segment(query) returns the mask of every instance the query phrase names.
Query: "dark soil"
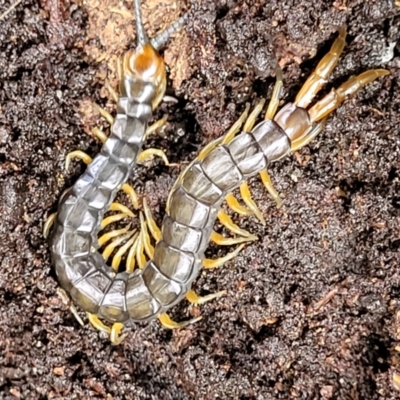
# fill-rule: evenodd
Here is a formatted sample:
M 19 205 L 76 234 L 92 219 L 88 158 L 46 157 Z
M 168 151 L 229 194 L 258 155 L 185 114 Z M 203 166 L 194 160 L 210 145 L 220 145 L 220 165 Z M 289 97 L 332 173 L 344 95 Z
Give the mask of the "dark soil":
M 24 0 L 0 24 L 0 399 L 314 399 L 395 399 L 400 397 L 392 381 L 400 370 L 400 105 L 400 8 L 391 0 L 370 1 L 350 0 L 192 1 L 188 27 L 167 47 L 179 54 L 179 62 L 169 53 L 172 84 L 167 93 L 180 99 L 178 103 L 162 107 L 171 114 L 165 133 L 148 143 L 166 149 L 171 162 L 180 162 L 182 167 L 168 168 L 159 160 L 140 168 L 131 181 L 141 194 L 146 196 L 160 223 L 168 191 L 181 170 L 212 139 L 221 135 L 243 111 L 246 101 L 255 104 L 260 98 L 269 96 L 274 82 L 274 53 L 283 67 L 285 86 L 283 101 L 291 101 L 320 58 L 329 50 L 340 24 L 348 24 L 348 43 L 328 86 L 338 86 L 350 76 L 371 68 L 388 68 L 391 74 L 369 85 L 334 112 L 320 136 L 297 154 L 271 166 L 270 173 L 285 202 L 278 211 L 257 178 L 251 181 L 252 192 L 267 221 L 265 228 L 254 219 L 234 216 L 236 222 L 260 237 L 258 242 L 248 245 L 235 260 L 218 269 L 204 273 L 194 287 L 202 294 L 228 289 L 226 296 L 195 309 L 183 302 L 171 312 L 176 320 L 184 320 L 193 315 L 203 315 L 203 321 L 180 331 L 166 331 L 156 322 L 132 328 L 123 345 L 112 347 L 106 336 L 87 326 L 81 327 L 61 299 L 46 240 L 42 236 L 43 221 L 56 209 L 59 197 L 85 169 L 81 162 L 74 162 L 70 172 L 64 169 L 65 154 L 77 148 L 95 155 L 100 144 L 86 133 L 98 120 L 80 114 L 88 98 L 114 109 L 104 96 L 104 73 L 108 67 L 87 49 L 94 46 L 107 51 L 106 44 L 94 37 L 88 9 L 78 1 L 56 0 Z M 215 257 L 227 251 L 212 245 L 210 255 Z M 10 6 L 10 0 L 0 3 L 0 14 Z

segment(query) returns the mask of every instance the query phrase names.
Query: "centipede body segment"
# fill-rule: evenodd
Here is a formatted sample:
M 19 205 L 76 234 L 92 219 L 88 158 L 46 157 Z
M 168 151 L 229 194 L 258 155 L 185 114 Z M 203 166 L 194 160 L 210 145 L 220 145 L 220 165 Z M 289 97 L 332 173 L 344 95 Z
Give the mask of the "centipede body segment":
M 221 209 L 222 203 L 227 199 L 229 205 L 247 215 L 254 213 L 263 223 L 263 218 L 251 196 L 246 182 L 251 177 L 260 173 L 263 183 L 278 203 L 279 197 L 272 184 L 267 171 L 268 165 L 303 147 L 322 130 L 326 117 L 347 98 L 378 77 L 389 74 L 385 69 L 370 70 L 352 78 L 307 109 L 337 63 L 345 43 L 345 29 L 341 28 L 332 49 L 322 60 L 301 90 L 294 103 L 287 104 L 277 113 L 282 79 L 278 69 L 277 82 L 263 121 L 255 123 L 264 106 L 263 100 L 249 116 L 247 110 L 225 136 L 209 144 L 178 178 L 170 193 L 165 217 L 160 232 L 154 222 L 146 205 L 146 218 L 141 217 L 141 234 L 126 231 L 120 232 L 137 254 L 147 254 L 149 261 L 142 257 L 137 258 L 140 269 L 117 272 L 107 266 L 105 259 L 97 250 L 99 246 L 97 236 L 105 213 L 109 208 L 118 190 L 122 188 L 136 163 L 153 109 L 160 101 L 165 88 L 165 72 L 162 61 L 143 35 L 138 35 L 139 45 L 137 53 L 128 53 L 121 64 L 121 96 L 118 101 L 118 113 L 113 122 L 110 136 L 105 141 L 100 153 L 90 162 L 86 171 L 61 200 L 51 239 L 51 252 L 60 283 L 77 305 L 92 315 L 92 323 L 97 324 L 97 317 L 115 324 L 148 321 L 158 317 L 164 325 L 172 328 L 182 326 L 169 319 L 165 312 L 185 297 L 190 301 L 197 304 L 219 296 L 225 292 L 219 292 L 202 299 L 190 289 L 202 266 L 211 269 L 222 262 L 205 259 L 204 253 L 211 239 L 225 244 L 242 243 L 228 258 L 233 257 L 242 248 L 245 241 L 254 240 L 247 231 L 238 231 L 244 240 L 227 242 L 212 231 L 216 218 L 231 228 L 235 225 Z M 240 205 L 231 193 L 239 186 L 246 207 Z M 121 325 L 115 325 L 113 340 L 117 344 Z M 154 247 L 150 242 L 150 233 L 157 240 Z M 125 209 L 120 214 L 127 214 Z M 139 246 L 143 251 L 137 252 Z

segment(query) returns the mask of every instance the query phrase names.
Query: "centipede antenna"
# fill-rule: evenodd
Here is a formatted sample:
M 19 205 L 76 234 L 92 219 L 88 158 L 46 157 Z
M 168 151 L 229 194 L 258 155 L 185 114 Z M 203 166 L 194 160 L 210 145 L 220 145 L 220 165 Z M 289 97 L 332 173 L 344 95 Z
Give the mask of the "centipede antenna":
M 14 2 L 5 12 L 0 15 L 0 20 L 1 20 L 5 17 L 14 9 L 20 4 L 22 0 L 18 0 Z
M 137 45 L 139 47 L 149 42 L 149 40 L 145 31 L 142 19 L 141 8 L 141 1 L 139 0 L 134 0 L 134 8 L 136 25 Z
M 188 13 L 186 13 L 182 16 L 165 30 L 152 39 L 151 40 L 150 42 L 154 49 L 158 50 L 165 44 L 172 34 L 176 32 L 186 21 L 188 17 Z

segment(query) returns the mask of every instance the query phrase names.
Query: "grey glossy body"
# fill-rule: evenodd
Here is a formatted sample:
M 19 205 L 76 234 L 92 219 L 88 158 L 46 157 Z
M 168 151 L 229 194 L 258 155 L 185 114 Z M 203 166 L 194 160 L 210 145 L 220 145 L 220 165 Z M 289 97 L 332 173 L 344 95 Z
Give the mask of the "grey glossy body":
M 281 158 L 290 152 L 291 120 L 295 115 L 296 125 L 301 121 L 311 125 L 306 111 L 290 104 L 286 105 L 278 114 L 274 121 L 264 120 L 250 132 L 242 132 L 226 145 L 218 145 L 202 160 L 195 160 L 179 178 L 172 191 L 169 200 L 169 210 L 162 223 L 162 240 L 156 244 L 154 258 L 148 262 L 143 270 L 138 270 L 129 275 L 125 273 L 114 274 L 97 251 L 97 236 L 103 216 L 121 186 L 127 179 L 135 164 L 151 112 L 151 105 L 145 100 L 151 98 L 149 87 L 142 87 L 140 96 L 121 97 L 118 106 L 118 112 L 110 137 L 105 143 L 100 153 L 60 202 L 55 229 L 52 234 L 52 255 L 60 283 L 78 305 L 86 311 L 112 322 L 146 321 L 154 318 L 180 301 L 190 289 L 194 279 L 198 276 L 217 214 L 225 197 L 244 181 L 266 168 L 268 164 Z
M 117 107 L 117 114 L 111 129 L 111 133 L 99 153 L 88 166 L 86 171 L 61 198 L 54 227 L 51 237 L 51 252 L 57 275 L 62 286 L 70 295 L 75 303 L 85 310 L 94 314 L 104 314 L 107 320 L 129 320 L 129 314 L 120 315 L 119 301 L 124 308 L 126 287 L 135 279 L 124 275 L 115 275 L 98 252 L 98 235 L 103 217 L 121 187 L 127 180 L 135 166 L 149 121 L 152 115 L 152 101 L 155 95 L 155 87 L 150 83 L 135 80 L 127 76 L 123 82 L 121 95 Z

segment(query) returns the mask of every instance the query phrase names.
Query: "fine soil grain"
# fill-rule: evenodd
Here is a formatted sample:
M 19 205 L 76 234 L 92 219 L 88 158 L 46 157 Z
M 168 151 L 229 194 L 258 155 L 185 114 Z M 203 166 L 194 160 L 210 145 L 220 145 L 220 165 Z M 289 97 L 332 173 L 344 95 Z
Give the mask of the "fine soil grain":
M 97 102 L 113 113 L 115 106 L 105 87 L 106 78 L 115 88 L 115 59 L 134 43 L 132 3 L 113 0 L 24 0 L 0 22 L 0 399 L 226 399 L 249 400 L 278 399 L 398 399 L 400 395 L 400 93 L 400 7 L 392 0 L 278 0 L 262 1 L 206 0 L 185 2 L 146 0 L 142 6 L 147 28 L 152 35 L 190 8 L 188 24 L 168 45 L 164 53 L 170 76 L 168 94 L 177 98 L 179 102 L 163 104 L 156 117 L 169 113 L 167 127 L 145 145 L 165 149 L 170 161 L 180 166 L 169 168 L 157 159 L 139 168 L 130 181 L 142 196 L 146 196 L 157 221 L 161 222 L 168 192 L 182 170 L 209 141 L 223 134 L 239 116 L 248 101 L 253 105 L 271 94 L 276 59 L 283 69 L 285 88 L 281 103 L 290 101 L 334 41 L 339 25 L 348 25 L 348 44 L 322 96 L 351 76 L 372 68 L 388 68 L 391 74 L 369 85 L 334 112 L 322 133 L 306 148 L 270 167 L 271 176 L 284 201 L 278 210 L 256 177 L 249 184 L 267 222 L 264 228 L 256 219 L 233 216 L 237 223 L 258 236 L 259 240 L 246 246 L 239 256 L 221 268 L 201 274 L 194 287 L 201 295 L 227 289 L 225 297 L 196 308 L 182 302 L 171 311 L 177 321 L 200 315 L 204 319 L 184 330 L 165 331 L 157 321 L 127 329 L 127 338 L 121 346 L 112 347 L 106 336 L 87 325 L 80 326 L 58 293 L 59 286 L 50 260 L 49 247 L 42 234 L 44 221 L 55 210 L 61 194 L 85 169 L 81 162 L 73 162 L 69 172 L 64 167 L 66 153 L 78 149 L 95 156 L 101 146 L 89 132 L 92 127 L 105 124 L 90 103 Z M 209 257 L 224 255 L 227 250 L 210 245 Z M 0 2 L 0 14 L 13 4 L 8 0 Z

